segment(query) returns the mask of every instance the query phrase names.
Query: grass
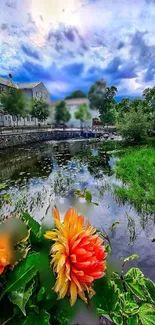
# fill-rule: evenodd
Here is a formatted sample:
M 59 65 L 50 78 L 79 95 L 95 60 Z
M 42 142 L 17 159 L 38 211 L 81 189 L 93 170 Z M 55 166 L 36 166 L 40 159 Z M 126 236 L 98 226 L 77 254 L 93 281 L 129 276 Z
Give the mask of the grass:
M 127 200 L 134 204 L 137 209 L 145 213 L 154 214 L 155 212 L 155 151 L 152 147 L 148 148 L 146 147 L 139 149 L 130 151 L 125 154 L 116 165 L 116 177 L 122 180 L 123 184 L 122 186 L 116 188 L 115 194 L 123 201 Z

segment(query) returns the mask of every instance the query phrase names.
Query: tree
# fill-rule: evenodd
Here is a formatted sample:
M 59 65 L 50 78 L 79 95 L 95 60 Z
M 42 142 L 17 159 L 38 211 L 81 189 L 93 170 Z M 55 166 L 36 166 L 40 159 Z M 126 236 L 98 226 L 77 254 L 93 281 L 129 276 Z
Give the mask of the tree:
M 49 114 L 49 104 L 41 98 L 39 99 L 35 98 L 32 100 L 32 104 L 31 113 L 30 113 L 33 118 L 37 118 L 40 122 L 44 121 L 48 118 Z
M 65 123 L 69 121 L 71 117 L 71 115 L 66 106 L 66 105 L 65 101 L 61 101 L 60 103 L 56 105 L 55 110 L 55 121 L 58 123 L 63 122 Z
M 19 89 L 12 87 L 10 87 L 1 93 L 0 98 L 1 103 L 3 107 L 5 113 L 16 116 L 17 120 L 17 126 L 18 124 L 18 117 L 20 116 L 24 117 L 26 108 L 26 103 L 27 105 L 26 99 L 21 89 Z
M 86 122 L 84 121 L 91 119 L 91 115 L 89 111 L 88 112 L 88 108 L 86 104 L 82 104 L 80 105 L 79 105 L 78 109 L 75 113 L 75 115 L 74 113 L 76 119 L 80 120 L 82 126 L 82 122 Z
M 148 115 L 144 114 L 142 105 L 139 104 L 135 110 L 135 107 L 131 107 L 130 111 L 125 113 L 123 117 L 119 120 L 118 124 L 118 128 L 119 132 L 122 136 L 127 142 L 135 142 L 139 143 L 143 141 L 147 136 L 148 123 L 147 122 L 147 116 Z
M 69 99 L 80 98 L 87 98 L 87 97 L 86 93 L 80 90 L 77 90 L 73 92 L 68 96 L 67 95 L 65 99 Z
M 113 110 L 115 109 L 116 103 L 114 96 L 116 95 L 117 89 L 115 86 L 106 87 L 106 81 L 103 79 L 100 80 L 95 82 L 95 84 L 91 86 L 90 91 L 89 89 L 88 97 L 90 102 L 90 106 L 92 109 L 96 109 L 100 111 L 99 112 L 100 120 L 104 123 L 113 123 L 115 118 L 114 119 L 115 114 L 113 114 Z
M 155 134 L 155 87 L 151 88 L 148 88 L 144 90 L 143 95 L 145 98 L 145 99 L 147 106 L 148 120 L 150 132 L 150 134 Z
M 124 114 L 130 111 L 131 100 L 128 98 L 122 98 L 122 99 L 119 103 L 118 102 L 116 107 L 118 114 L 118 119 L 121 118 L 123 118 Z

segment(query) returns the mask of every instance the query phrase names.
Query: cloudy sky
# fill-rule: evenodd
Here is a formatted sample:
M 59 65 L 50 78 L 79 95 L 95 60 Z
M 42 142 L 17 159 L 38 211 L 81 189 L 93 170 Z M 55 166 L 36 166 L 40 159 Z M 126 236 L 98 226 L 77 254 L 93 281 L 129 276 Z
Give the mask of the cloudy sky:
M 6 77 L 11 70 L 14 80 L 18 82 L 31 81 L 43 81 L 51 93 L 52 99 L 57 99 L 62 98 L 74 90 L 79 89 L 87 91 L 91 85 L 98 79 L 104 78 L 108 85 L 115 85 L 118 89 L 118 96 L 137 96 L 141 95 L 144 88 L 154 85 L 155 61 L 155 0 L 37 0 L 0 0 L 0 75 Z

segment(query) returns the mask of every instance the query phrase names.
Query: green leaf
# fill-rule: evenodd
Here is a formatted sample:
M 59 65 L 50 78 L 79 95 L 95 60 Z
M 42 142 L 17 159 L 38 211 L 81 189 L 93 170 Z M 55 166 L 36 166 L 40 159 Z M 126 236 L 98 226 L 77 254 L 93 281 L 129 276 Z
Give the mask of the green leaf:
M 137 315 L 135 315 L 127 319 L 127 325 L 138 325 L 139 323 Z
M 119 291 L 119 293 L 124 293 L 124 289 L 122 280 L 119 274 L 114 272 L 113 272 L 111 277 L 111 281 L 112 279 L 113 281 L 117 287 Z
M 5 189 L 6 185 L 5 183 L 0 183 L 0 190 Z
M 8 292 L 16 291 L 17 290 L 21 287 L 25 286 L 36 274 L 38 270 L 39 266 L 40 257 L 40 253 L 34 253 L 30 255 L 15 267 L 13 271 L 10 274 L 7 282 L 6 287 L 1 296 L 0 299 Z
M 79 196 L 81 193 L 81 191 L 79 190 L 75 190 L 74 193 L 74 195 Z
M 12 303 L 18 306 L 24 315 L 25 317 L 26 315 L 25 307 L 28 301 L 32 294 L 34 285 L 34 281 L 28 288 L 22 287 L 15 291 L 13 291 L 9 294 L 9 298 Z
M 30 314 L 23 323 L 22 325 L 31 325 L 29 324 L 37 325 L 41 324 L 42 325 L 50 325 L 50 314 L 48 313 L 44 310 L 43 310 L 41 311 L 40 311 L 39 315 L 38 315 L 34 313 Z
M 125 293 L 121 298 L 120 305 L 121 303 L 122 313 L 123 315 L 127 317 L 130 316 L 137 314 L 139 310 L 139 306 L 137 304 L 133 299 L 131 294 L 129 293 Z
M 115 229 L 120 223 L 119 221 L 116 221 L 112 224 L 111 229 L 111 230 Z
M 115 314 L 114 312 L 114 316 L 112 318 L 115 324 L 118 325 L 123 325 L 123 319 L 121 315 L 119 314 Z
M 30 228 L 34 235 L 38 237 L 38 235 L 40 232 L 40 228 L 41 228 L 39 223 L 35 220 L 26 212 L 25 211 L 22 215 L 24 218 L 28 223 L 29 228 Z
M 139 312 L 139 316 L 140 320 L 143 325 L 154 325 L 155 323 L 155 306 L 145 303 L 147 304 L 143 304 L 140 308 Z
M 45 292 L 45 288 L 42 286 L 39 291 L 37 295 L 37 301 L 42 301 L 43 299 L 44 294 Z
M 124 278 L 127 289 L 139 299 L 142 300 L 146 300 L 147 298 L 147 292 L 145 287 L 144 276 L 142 272 L 137 268 L 131 268 L 126 274 Z
M 109 255 L 111 252 L 111 246 L 109 244 L 105 246 L 105 250 Z
M 134 255 L 131 255 L 124 259 L 123 262 L 122 266 L 123 268 L 126 263 L 135 259 L 138 259 L 140 257 L 136 254 L 132 254 Z
M 145 285 L 147 289 L 149 296 L 149 297 L 154 304 L 155 304 L 155 284 L 149 279 L 144 279 Z
M 91 203 L 92 201 L 92 195 L 90 191 L 86 190 L 85 193 L 85 197 L 86 201 Z
M 104 278 L 94 282 L 94 289 L 96 293 L 97 294 L 92 297 L 92 303 L 93 301 L 97 308 L 102 309 L 103 309 L 105 313 L 103 314 L 106 314 L 110 316 L 112 312 L 114 312 L 118 303 L 118 289 L 114 282 L 112 281 L 108 281 L 108 279 L 106 278 Z
M 91 202 L 93 205 L 98 206 L 99 206 L 99 203 L 95 202 Z

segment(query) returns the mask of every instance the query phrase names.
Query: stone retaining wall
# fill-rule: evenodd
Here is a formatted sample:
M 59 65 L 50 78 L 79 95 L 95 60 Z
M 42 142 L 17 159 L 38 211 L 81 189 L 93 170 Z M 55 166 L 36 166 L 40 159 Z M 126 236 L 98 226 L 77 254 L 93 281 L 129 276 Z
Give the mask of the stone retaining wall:
M 45 141 L 54 140 L 76 139 L 83 138 L 82 134 L 81 136 L 81 131 L 45 131 L 41 132 L 21 133 L 12 134 L 0 135 L 0 149 L 16 146 L 29 143 Z M 95 133 L 93 136 L 95 137 Z M 86 138 L 86 136 L 83 137 Z M 89 138 L 89 133 L 88 136 Z

